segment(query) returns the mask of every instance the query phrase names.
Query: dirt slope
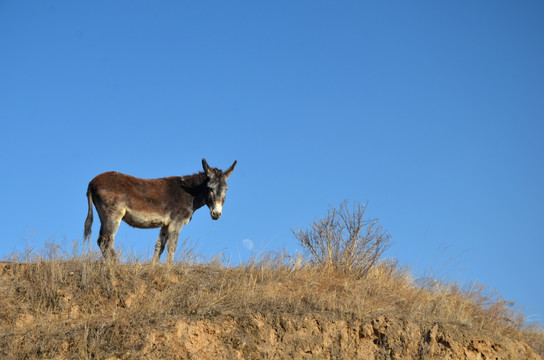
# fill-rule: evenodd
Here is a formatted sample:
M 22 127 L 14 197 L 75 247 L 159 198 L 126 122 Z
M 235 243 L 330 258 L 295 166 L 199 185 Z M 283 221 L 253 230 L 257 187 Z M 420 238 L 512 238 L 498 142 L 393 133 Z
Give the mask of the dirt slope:
M 114 359 L 424 359 L 542 359 L 526 343 L 504 339 L 498 341 L 468 336 L 461 329 L 447 330 L 438 324 L 422 327 L 411 322 L 383 317 L 366 322 L 357 320 L 333 319 L 326 316 L 304 316 L 268 317 L 261 314 L 250 317 L 237 319 L 229 318 L 197 320 L 181 319 L 159 324 L 151 328 L 137 324 L 128 323 L 114 325 L 109 323 L 78 325 L 59 333 L 45 325 L 39 323 L 29 327 L 29 323 L 24 324 L 26 329 L 22 336 L 12 337 L 3 331 L 4 340 L 9 340 L 0 351 L 2 358 L 38 358 L 57 359 L 94 358 L 93 354 L 101 354 L 95 358 Z M 89 337 L 98 334 L 99 338 L 89 341 Z M 116 340 L 115 335 L 124 339 L 121 343 Z
M 393 265 L 382 265 L 364 279 L 353 279 L 342 274 L 328 274 L 309 268 L 296 270 L 292 268 L 252 266 L 233 269 L 218 266 L 181 266 L 170 268 L 138 265 L 107 267 L 100 261 L 42 262 L 35 264 L 3 264 L 0 268 L 0 359 L 353 359 L 542 359 L 524 340 L 527 334 L 508 320 L 502 320 L 507 312 L 496 309 L 498 304 L 479 306 L 476 298 L 448 288 L 437 292 L 416 287 Z M 542 349 L 543 336 L 539 335 L 537 345 Z
M 147 335 L 144 346 L 137 357 L 150 359 L 171 356 L 182 359 L 379 359 L 541 359 L 525 344 L 504 339 L 499 343 L 482 338 L 465 337 L 460 329 L 455 333 L 447 331 L 437 324 L 423 328 L 415 324 L 397 319 L 380 318 L 367 322 L 340 319 L 334 320 L 322 316 L 300 317 L 268 317 L 258 315 L 250 318 L 240 319 L 225 319 L 218 321 L 201 320 L 188 322 L 180 320 L 164 329 Z

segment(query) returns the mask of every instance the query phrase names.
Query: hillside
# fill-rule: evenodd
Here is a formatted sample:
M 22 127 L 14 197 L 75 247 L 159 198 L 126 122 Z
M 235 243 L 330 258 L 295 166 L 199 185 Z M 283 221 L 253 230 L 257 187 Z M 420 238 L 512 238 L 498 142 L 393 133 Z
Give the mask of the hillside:
M 523 315 L 510 308 L 508 301 L 488 295 L 482 286 L 462 287 L 435 281 L 416 282 L 407 270 L 393 262 L 380 262 L 362 278 L 336 271 L 329 271 L 283 254 L 273 254 L 266 258 L 233 268 L 217 263 L 164 265 L 153 267 L 147 264 L 134 263 L 106 266 L 98 257 L 38 260 L 27 263 L 3 263 L 0 267 L 2 296 L 0 302 L 0 357 L 10 359 L 285 359 L 540 359 L 544 351 L 544 336 L 523 326 Z

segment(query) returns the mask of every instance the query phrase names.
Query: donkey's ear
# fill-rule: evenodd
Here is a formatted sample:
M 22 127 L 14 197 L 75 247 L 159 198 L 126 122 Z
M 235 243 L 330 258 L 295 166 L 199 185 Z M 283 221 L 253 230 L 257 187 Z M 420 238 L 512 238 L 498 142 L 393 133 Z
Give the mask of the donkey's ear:
M 209 167 L 204 157 L 202 160 L 202 165 L 205 172 L 210 179 L 213 175 L 213 173 Z
M 226 179 L 230 176 L 234 169 L 237 163 L 237 160 L 235 160 L 233 164 L 225 171 L 224 172 L 223 174 Z

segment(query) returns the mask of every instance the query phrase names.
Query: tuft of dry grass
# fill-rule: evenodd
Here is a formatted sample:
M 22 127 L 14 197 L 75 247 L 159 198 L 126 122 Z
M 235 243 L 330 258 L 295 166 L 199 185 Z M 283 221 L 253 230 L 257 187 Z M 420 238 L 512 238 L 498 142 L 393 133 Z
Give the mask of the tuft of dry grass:
M 424 325 L 436 323 L 480 336 L 484 333 L 496 338 L 529 339 L 533 347 L 542 354 L 544 338 L 538 331 L 524 329 L 523 314 L 499 297 L 489 292 L 481 285 L 461 286 L 457 284 L 429 280 L 422 282 L 416 281 L 408 270 L 394 261 L 377 262 L 363 277 L 310 262 L 303 258 L 280 252 L 271 252 L 258 259 L 253 259 L 236 267 L 230 267 L 216 261 L 207 263 L 181 262 L 173 266 L 154 266 L 134 260 L 128 263 L 106 265 L 96 253 L 82 256 L 59 253 L 58 249 L 46 256 L 32 257 L 26 262 L 4 262 L 0 267 L 0 285 L 2 289 L 0 300 L 0 358 L 51 358 L 65 352 L 67 358 L 105 358 L 109 355 L 124 358 L 143 349 L 147 335 L 180 319 L 219 321 L 230 318 L 238 319 L 258 315 L 283 317 L 287 315 L 303 316 L 319 314 L 323 318 L 372 320 L 382 316 L 400 318 Z

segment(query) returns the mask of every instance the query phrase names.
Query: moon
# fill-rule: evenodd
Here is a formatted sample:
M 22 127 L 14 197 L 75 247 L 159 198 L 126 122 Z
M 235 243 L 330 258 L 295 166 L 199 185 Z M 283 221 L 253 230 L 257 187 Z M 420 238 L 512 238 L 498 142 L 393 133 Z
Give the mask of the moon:
M 249 239 L 247 238 L 242 240 L 242 244 L 246 249 L 251 250 L 252 250 L 254 245 L 253 246 L 253 242 Z

